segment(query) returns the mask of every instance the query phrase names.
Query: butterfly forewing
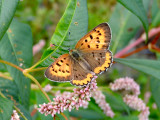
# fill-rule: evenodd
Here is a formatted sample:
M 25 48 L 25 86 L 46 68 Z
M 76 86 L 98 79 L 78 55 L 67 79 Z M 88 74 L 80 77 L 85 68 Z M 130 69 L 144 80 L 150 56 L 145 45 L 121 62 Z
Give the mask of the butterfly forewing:
M 51 80 L 55 81 L 64 82 L 70 81 L 73 77 L 72 70 L 72 59 L 70 55 L 68 54 L 63 54 L 65 55 L 61 55 L 57 60 L 56 58 L 55 62 L 50 65 L 45 72 L 45 76 Z
M 97 50 L 108 49 L 110 43 L 111 37 L 111 31 L 109 25 L 107 23 L 103 23 L 99 25 L 92 30 L 79 40 L 78 43 L 77 43 L 75 48 L 79 50 L 88 51 Z

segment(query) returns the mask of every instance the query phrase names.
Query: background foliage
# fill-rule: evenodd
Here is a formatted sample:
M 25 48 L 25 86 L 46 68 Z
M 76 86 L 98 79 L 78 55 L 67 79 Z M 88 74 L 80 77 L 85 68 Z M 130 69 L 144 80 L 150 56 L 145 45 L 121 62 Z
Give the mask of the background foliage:
M 33 82 L 29 81 L 31 77 L 27 77 L 23 70 L 30 68 L 33 70 L 39 67 L 44 68 L 50 65 L 53 61 L 52 57 L 56 58 L 60 55 L 68 52 L 68 48 L 74 48 L 76 42 L 90 30 L 102 22 L 108 22 L 112 30 L 112 39 L 110 49 L 115 57 L 116 57 L 117 53 L 140 38 L 144 38 L 145 40 L 131 48 L 129 52 L 133 50 L 134 52 L 127 55 L 118 57 L 114 59 L 115 62 L 109 70 L 97 79 L 98 85 L 102 90 L 106 96 L 106 100 L 111 106 L 116 115 L 113 119 L 115 120 L 130 119 L 136 120 L 137 112 L 131 109 L 124 103 L 120 94 L 112 92 L 108 89 L 109 83 L 120 77 L 128 76 L 134 78 L 137 83 L 141 86 L 141 93 L 140 97 L 146 101 L 146 92 L 151 94 L 147 103 L 150 108 L 150 119 L 160 119 L 160 76 L 159 78 L 160 70 L 160 48 L 160 36 L 160 32 L 154 35 L 150 35 L 152 29 L 160 27 L 160 1 L 156 0 L 102 0 L 98 1 L 92 0 L 38 0 L 31 1 L 7 0 L 0 0 L 0 60 L 4 60 L 14 64 L 20 67 L 20 70 L 14 68 L 0 61 L 0 119 L 5 120 L 9 120 L 15 105 L 27 119 L 39 120 L 38 119 L 48 120 L 53 119 L 50 115 L 46 117 L 38 112 L 35 112 L 34 106 L 48 101 L 46 98 Z M 92 99 L 87 109 L 81 109 L 78 111 L 74 110 L 70 112 L 66 111 L 64 114 L 70 119 L 72 118 L 83 119 L 109 119 L 97 105 Z M 74 87 L 67 83 L 57 83 L 49 81 L 48 79 L 44 77 L 44 70 L 31 73 L 31 75 L 35 77 L 43 87 L 48 84 L 55 86 L 52 92 L 48 93 L 50 98 L 53 98 L 56 91 L 62 88 L 62 91 L 67 90 L 71 91 Z M 42 39 L 45 40 L 46 44 L 44 48 L 33 57 L 32 47 Z M 64 119 L 62 115 L 58 115 L 57 119 Z M 50 47 L 50 44 L 56 44 L 54 48 Z M 145 50 L 138 50 L 145 45 Z M 156 103 L 157 108 L 153 107 Z M 23 116 L 21 119 L 25 119 Z

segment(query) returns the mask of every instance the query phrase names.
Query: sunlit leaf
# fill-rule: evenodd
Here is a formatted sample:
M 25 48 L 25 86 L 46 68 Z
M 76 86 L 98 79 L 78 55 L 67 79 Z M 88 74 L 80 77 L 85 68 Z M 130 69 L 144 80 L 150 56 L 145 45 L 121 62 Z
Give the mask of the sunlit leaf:
M 56 45 L 55 49 L 51 52 L 46 54 L 46 52 L 50 51 L 48 49 L 44 54 L 41 60 L 43 61 L 43 66 L 47 66 L 53 62 L 53 60 L 49 57 L 52 56 L 56 58 L 65 53 L 67 53 L 69 48 L 71 49 L 74 48 L 74 47 L 78 40 L 86 34 L 88 27 L 88 18 L 87 5 L 87 1 L 85 0 L 70 0 L 66 9 L 62 17 L 57 25 L 56 29 L 51 39 L 51 43 Z

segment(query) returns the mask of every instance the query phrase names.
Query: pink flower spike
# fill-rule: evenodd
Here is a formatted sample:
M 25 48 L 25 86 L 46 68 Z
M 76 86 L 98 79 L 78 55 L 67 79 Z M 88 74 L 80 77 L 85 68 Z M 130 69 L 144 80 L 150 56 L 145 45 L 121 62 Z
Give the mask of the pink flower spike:
M 112 82 L 110 85 L 111 90 L 115 91 L 120 90 L 132 91 L 133 94 L 138 96 L 140 93 L 140 87 L 139 86 L 132 78 L 126 77 L 127 78 L 124 78 L 116 79 L 113 84 Z
M 56 93 L 56 97 L 52 99 L 55 100 L 51 103 L 46 104 L 44 103 L 43 105 L 39 105 L 40 108 L 38 108 L 39 112 L 40 112 L 46 115 L 51 114 L 53 116 L 57 113 L 63 112 L 64 110 L 68 110 L 70 111 L 75 108 L 76 108 L 78 111 L 79 107 L 87 108 L 90 100 L 91 94 L 94 98 L 96 97 L 92 94 L 96 91 L 98 91 L 97 88 L 97 84 L 95 78 L 97 78 L 98 77 L 94 77 L 91 82 L 91 83 L 84 87 L 80 88 L 75 88 L 73 89 L 73 93 L 67 92 L 65 92 L 62 94 L 59 92 Z M 97 96 L 97 98 L 96 98 L 98 102 L 97 102 L 102 109 L 108 116 L 113 117 L 114 115 L 114 114 L 111 109 L 109 105 L 105 102 L 105 98 L 103 94 L 100 92 L 98 92 Z M 99 98 L 98 96 L 99 94 L 100 96 Z M 99 101 L 100 100 L 102 101 Z
M 146 107 L 145 103 L 139 98 L 136 96 L 130 95 L 126 95 L 123 99 L 126 104 L 130 107 L 136 110 L 141 111 L 140 115 L 139 116 L 139 120 L 148 120 L 148 119 L 149 113 L 150 115 L 149 109 L 150 108 Z

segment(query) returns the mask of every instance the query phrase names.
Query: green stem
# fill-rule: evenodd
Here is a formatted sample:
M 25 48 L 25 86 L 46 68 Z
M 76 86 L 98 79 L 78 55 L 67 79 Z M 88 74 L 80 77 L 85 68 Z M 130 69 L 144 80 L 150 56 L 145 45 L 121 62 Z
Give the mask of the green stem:
M 27 73 L 32 72 L 44 70 L 48 68 L 49 67 L 43 67 L 41 68 L 32 69 L 30 68 L 25 70 Z
M 14 108 L 21 116 L 23 118 L 26 120 L 28 120 L 23 114 L 20 110 L 21 109 L 17 108 L 15 105 L 13 106 Z
M 50 103 L 51 101 L 49 97 L 43 89 L 37 80 L 31 75 L 25 71 L 23 73 L 26 77 L 30 78 L 34 83 L 35 81 L 35 83 L 39 88 L 41 91 L 45 96 L 48 100 Z
M 0 73 L 0 77 L 10 80 L 13 80 L 12 77 L 6 75 L 1 72 Z
M 0 60 L 0 64 L 1 63 L 7 64 L 21 71 L 22 73 L 23 71 L 23 69 L 16 65 L 12 63 L 2 60 Z

